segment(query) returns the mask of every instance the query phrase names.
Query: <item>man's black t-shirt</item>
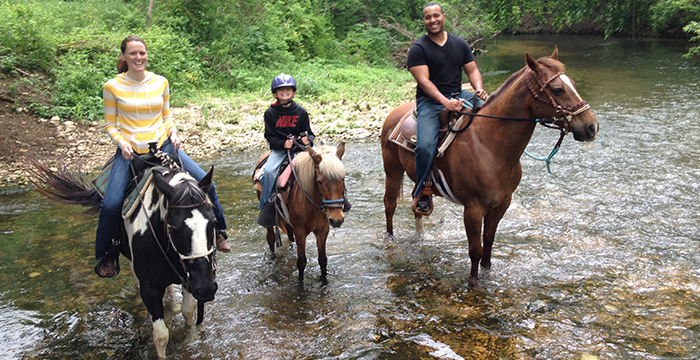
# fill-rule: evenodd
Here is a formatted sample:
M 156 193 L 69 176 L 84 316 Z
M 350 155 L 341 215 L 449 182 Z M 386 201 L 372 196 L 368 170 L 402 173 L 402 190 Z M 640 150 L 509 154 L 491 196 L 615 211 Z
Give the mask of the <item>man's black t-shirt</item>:
M 264 136 L 268 141 L 272 150 L 284 150 L 284 144 L 289 134 L 299 136 L 302 132 L 306 131 L 309 138 L 315 137 L 310 127 L 310 123 L 308 114 L 304 108 L 300 106 L 295 102 L 292 102 L 290 106 L 286 107 L 280 105 L 276 103 L 270 106 L 266 111 L 264 115 L 265 127 L 265 131 Z
M 440 46 L 434 42 L 425 34 L 416 41 L 410 49 L 407 60 L 407 69 L 414 66 L 427 65 L 429 69 L 429 78 L 444 95 L 461 91 L 462 73 L 464 65 L 475 60 L 470 47 L 465 40 L 455 35 L 448 33 L 448 39 L 444 45 Z M 417 85 L 416 98 L 429 96 Z

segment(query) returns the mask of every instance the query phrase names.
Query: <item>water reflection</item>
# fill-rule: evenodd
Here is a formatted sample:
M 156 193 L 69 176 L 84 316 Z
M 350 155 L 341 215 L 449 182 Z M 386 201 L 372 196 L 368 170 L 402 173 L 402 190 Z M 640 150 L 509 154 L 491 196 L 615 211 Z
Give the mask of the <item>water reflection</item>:
M 470 265 L 460 208 L 437 198 L 435 212 L 426 222 L 426 235 L 414 234 L 408 181 L 395 216 L 395 241 L 384 240 L 383 180 L 378 143 L 349 143 L 346 154 L 347 184 L 354 206 L 342 228 L 331 230 L 328 241 L 329 285 L 321 286 L 314 240 L 308 240 L 307 282 L 296 283 L 296 250 L 286 243 L 271 261 L 262 229 L 255 225 L 257 201 L 248 176 L 258 152 L 233 152 L 202 162 L 205 166 L 215 163 L 218 191 L 230 224 L 232 253 L 219 255 L 217 300 L 207 305 L 204 325 L 188 329 L 174 307 L 166 316 L 171 337 L 168 352 L 171 359 L 420 359 L 568 359 L 585 357 L 659 359 L 698 358 L 700 345 L 700 261 L 697 201 L 700 151 L 694 141 L 700 137 L 697 106 L 699 74 L 696 64 L 680 58 L 684 46 L 668 41 L 636 41 L 582 37 L 521 37 L 497 39 L 478 60 L 490 92 L 510 74 L 524 65 L 524 52 L 539 56 L 550 54 L 555 43 L 583 97 L 592 105 L 602 130 L 594 143 L 576 143 L 569 136 L 552 164 L 553 176 L 548 174 L 543 164 L 523 157 L 524 176 L 496 237 L 492 270 L 481 272 L 481 289 L 467 288 Z M 102 280 L 91 274 L 95 220 L 75 208 L 49 203 L 34 192 L 9 194 L 0 198 L 0 307 L 2 355 L 32 358 L 155 358 L 149 317 L 140 302 L 127 266 L 116 279 Z M 535 154 L 547 154 L 557 139 L 556 131 L 538 128 L 528 149 Z

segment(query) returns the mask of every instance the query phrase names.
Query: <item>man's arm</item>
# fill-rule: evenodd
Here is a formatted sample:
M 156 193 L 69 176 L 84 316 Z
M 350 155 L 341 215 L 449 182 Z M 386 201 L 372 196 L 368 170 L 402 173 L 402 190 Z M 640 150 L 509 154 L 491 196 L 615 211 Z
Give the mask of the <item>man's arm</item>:
M 487 92 L 483 88 L 483 84 L 482 77 L 475 62 L 472 61 L 464 65 L 464 69 L 467 75 L 472 86 L 476 91 L 476 95 L 484 101 L 488 96 Z
M 443 95 L 429 78 L 429 69 L 427 65 L 417 65 L 409 68 L 409 72 L 413 75 L 421 89 L 430 97 L 441 104 L 450 111 L 461 111 L 463 108 L 462 101 L 455 99 L 448 99 Z M 480 74 L 478 79 L 481 79 Z

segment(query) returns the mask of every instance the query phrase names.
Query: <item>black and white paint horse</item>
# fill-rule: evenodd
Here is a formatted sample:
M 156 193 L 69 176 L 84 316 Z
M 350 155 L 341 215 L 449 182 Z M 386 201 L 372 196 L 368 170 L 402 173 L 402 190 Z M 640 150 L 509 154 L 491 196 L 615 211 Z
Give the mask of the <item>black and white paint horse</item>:
M 171 284 L 182 284 L 183 294 L 182 312 L 188 326 L 194 325 L 194 311 L 197 306 L 197 326 L 202 322 L 204 303 L 213 300 L 218 287 L 215 278 L 215 218 L 212 204 L 205 193 L 212 184 L 213 169 L 198 183 L 185 171 L 175 170 L 163 172 L 153 171 L 153 179 L 142 193 L 141 202 L 129 217 L 124 219 L 118 235 L 121 241 L 119 252 L 131 260 L 131 268 L 139 283 L 141 297 L 151 316 L 153 324 L 153 338 L 159 357 L 165 358 L 169 332 L 164 320 L 163 298 L 166 290 Z M 53 200 L 64 203 L 76 204 L 98 209 L 102 198 L 92 184 L 64 168 L 55 173 L 34 159 L 28 158 L 32 167 L 29 171 L 33 178 L 39 192 Z

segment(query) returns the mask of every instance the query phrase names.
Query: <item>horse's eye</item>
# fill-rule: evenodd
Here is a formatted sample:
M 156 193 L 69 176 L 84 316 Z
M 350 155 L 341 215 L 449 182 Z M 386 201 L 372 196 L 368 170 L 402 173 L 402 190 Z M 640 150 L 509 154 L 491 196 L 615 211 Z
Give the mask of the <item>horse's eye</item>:
M 560 88 L 556 88 L 551 92 L 556 96 L 560 96 L 564 94 L 564 89 Z

